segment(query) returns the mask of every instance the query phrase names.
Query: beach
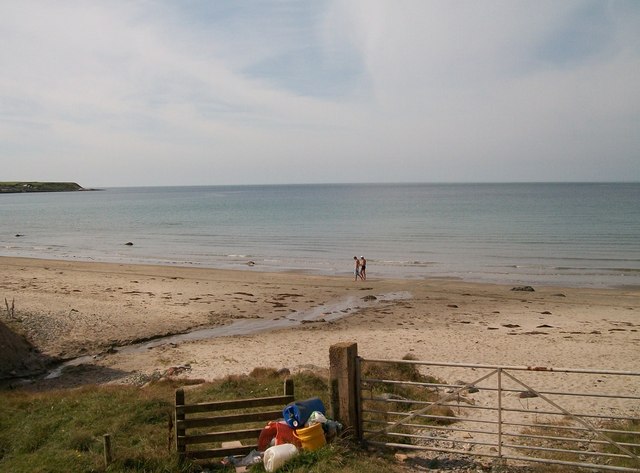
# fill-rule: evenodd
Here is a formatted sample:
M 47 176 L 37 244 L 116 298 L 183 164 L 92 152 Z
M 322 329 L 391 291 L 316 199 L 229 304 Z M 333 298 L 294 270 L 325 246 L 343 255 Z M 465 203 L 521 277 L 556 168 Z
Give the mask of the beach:
M 233 374 L 247 374 L 257 367 L 285 368 L 292 372 L 308 369 L 322 372 L 328 369 L 330 345 L 341 342 L 356 342 L 361 357 L 398 359 L 410 354 L 414 359 L 444 362 L 622 370 L 637 370 L 640 350 L 640 288 L 634 287 L 612 289 L 549 287 L 533 287 L 533 291 L 515 291 L 512 285 L 477 284 L 451 279 L 380 279 L 371 274 L 367 281 L 353 281 L 352 277 L 260 272 L 248 268 L 240 271 L 181 267 L 80 262 L 1 257 L 0 288 L 12 312 L 4 307 L 1 320 L 24 337 L 46 357 L 68 360 L 83 356 L 81 366 L 49 382 L 64 386 L 72 372 L 84 382 L 131 382 L 169 371 L 186 377 L 210 380 Z M 162 337 L 203 329 L 223 329 L 243 323 L 237 334 L 198 340 L 165 341 Z M 154 345 L 128 351 L 124 348 L 145 340 L 155 340 Z
M 113 188 L 98 192 L 7 194 L 2 197 L 2 219 L 4 232 L 0 232 L 0 256 L 115 263 L 246 270 L 248 261 L 254 261 L 253 272 L 302 272 L 316 275 L 349 277 L 354 255 L 365 255 L 377 279 L 423 279 L 452 278 L 479 283 L 606 288 L 640 284 L 640 215 L 637 204 L 640 199 L 640 184 L 539 184 L 419 184 L 216 186 Z

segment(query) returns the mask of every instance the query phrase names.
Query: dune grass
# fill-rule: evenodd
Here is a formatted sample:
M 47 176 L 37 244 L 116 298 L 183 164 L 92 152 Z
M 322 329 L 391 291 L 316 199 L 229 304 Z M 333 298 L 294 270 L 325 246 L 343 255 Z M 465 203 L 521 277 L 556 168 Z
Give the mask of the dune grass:
M 523 433 L 530 435 L 539 435 L 539 439 L 527 439 L 526 445 L 567 450 L 587 451 L 608 454 L 627 455 L 617 447 L 608 443 L 594 443 L 593 440 L 603 441 L 603 439 L 588 432 L 566 429 L 572 425 L 570 419 L 566 418 L 548 425 L 524 429 Z M 640 455 L 640 423 L 631 421 L 621 421 L 617 420 L 603 423 L 600 427 L 611 431 L 606 433 L 608 438 L 624 446 L 635 455 Z M 632 468 L 639 468 L 637 460 L 627 457 L 600 458 L 594 457 L 581 458 L 579 453 L 551 451 L 537 451 L 531 455 L 541 458 L 574 462 L 588 461 L 593 463 L 604 462 L 611 467 Z M 547 471 L 566 471 L 559 467 L 548 467 Z
M 381 429 L 385 426 L 402 418 L 404 413 L 409 413 L 415 410 L 421 409 L 439 399 L 438 393 L 419 385 L 407 384 L 389 384 L 382 382 L 364 382 L 363 387 L 363 416 L 368 429 Z M 362 369 L 362 375 L 364 379 L 390 380 L 420 383 L 442 383 L 442 381 L 421 373 L 416 365 L 407 363 L 367 362 Z M 416 416 L 410 423 L 425 426 L 436 424 L 445 425 L 456 421 L 455 416 L 451 408 L 444 406 L 434 405 L 424 415 Z M 404 434 L 414 434 L 420 431 L 420 428 L 409 427 L 405 425 L 399 425 L 392 430 L 398 435 L 379 435 L 378 440 L 387 441 L 395 443 L 412 443 L 412 439 Z M 410 360 L 414 358 L 407 354 L 403 359 Z M 391 415 L 390 410 L 396 413 Z

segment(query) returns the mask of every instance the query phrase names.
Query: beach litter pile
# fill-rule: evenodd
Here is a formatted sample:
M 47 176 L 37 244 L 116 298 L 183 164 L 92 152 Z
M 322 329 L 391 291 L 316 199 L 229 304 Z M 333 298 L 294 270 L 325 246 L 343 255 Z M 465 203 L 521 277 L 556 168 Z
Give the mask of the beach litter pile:
M 315 397 L 304 400 L 292 402 L 284 407 L 282 419 L 271 421 L 262 429 L 258 439 L 258 449 L 252 451 L 244 457 L 228 456 L 222 460 L 222 464 L 235 466 L 237 471 L 244 471 L 239 469 L 240 468 L 263 462 L 266 472 L 274 472 L 281 468 L 288 461 L 298 455 L 301 450 L 310 452 L 318 449 L 335 439 L 342 430 L 342 424 L 326 417 L 326 410 L 320 398 Z

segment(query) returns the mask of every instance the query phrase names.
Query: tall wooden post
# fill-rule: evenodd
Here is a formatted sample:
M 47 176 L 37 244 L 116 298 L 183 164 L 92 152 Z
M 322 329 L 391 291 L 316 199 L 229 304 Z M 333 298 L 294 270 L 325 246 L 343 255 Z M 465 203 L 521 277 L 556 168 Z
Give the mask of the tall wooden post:
M 331 417 L 339 422 L 349 431 L 353 432 L 355 439 L 361 440 L 361 429 L 359 413 L 358 385 L 359 381 L 356 368 L 357 358 L 357 342 L 343 342 L 331 346 L 329 354 L 330 362 L 330 379 Z
M 175 427 L 176 445 L 179 461 L 182 462 L 186 457 L 186 446 L 184 442 L 185 431 L 184 427 L 185 413 L 184 414 L 185 397 L 184 390 L 180 388 L 175 391 Z
M 292 379 L 287 378 L 284 382 L 284 395 L 287 396 L 294 396 L 294 384 Z

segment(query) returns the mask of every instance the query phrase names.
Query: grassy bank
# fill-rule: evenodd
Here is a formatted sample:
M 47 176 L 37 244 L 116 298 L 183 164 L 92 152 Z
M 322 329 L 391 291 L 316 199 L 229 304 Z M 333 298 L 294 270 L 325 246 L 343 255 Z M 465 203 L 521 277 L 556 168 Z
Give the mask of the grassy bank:
M 0 391 L 2 410 L 0 417 L 0 470 L 15 473 L 55 473 L 80 472 L 111 473 L 192 473 L 212 470 L 213 465 L 190 463 L 179 464 L 175 450 L 172 416 L 176 388 L 188 385 L 188 403 L 241 398 L 281 395 L 283 379 L 272 369 L 257 369 L 249 376 L 232 376 L 213 382 L 203 383 L 196 381 L 166 379 L 139 387 L 128 385 L 95 385 L 72 389 L 34 391 L 28 388 Z M 439 455 L 430 455 L 405 464 L 396 460 L 393 454 L 365 451 L 346 440 L 339 440 L 314 452 L 302 452 L 280 471 L 291 473 L 367 473 L 416 471 L 414 466 L 431 469 L 440 468 Z M 310 372 L 293 375 L 297 400 L 318 396 L 329 407 L 329 392 L 327 380 Z M 406 365 L 398 368 L 373 364 L 366 369 L 366 375 L 372 377 L 413 379 L 417 375 L 413 370 L 406 372 Z M 568 471 L 564 466 L 530 465 L 497 468 L 500 473 L 552 473 Z M 425 393 L 415 392 L 415 388 L 391 386 L 389 391 L 379 391 L 376 395 L 393 394 L 399 398 L 408 397 L 419 400 Z M 451 471 L 476 471 L 488 468 L 470 459 L 463 461 L 453 459 Z M 112 463 L 106 468 L 104 459 L 103 440 L 105 434 L 111 435 Z M 448 411 L 440 414 L 450 422 L 456 422 L 453 413 Z M 264 473 L 262 463 L 250 468 L 253 473 Z M 638 431 L 638 425 L 612 427 Z M 625 436 L 614 436 L 617 441 L 626 441 Z
M 83 388 L 42 392 L 31 392 L 24 390 L 5 391 L 0 393 L 3 411 L 0 421 L 0 471 L 10 471 L 14 473 L 118 472 L 180 472 L 187 473 L 201 471 L 200 465 L 190 464 L 178 465 L 170 419 L 172 415 L 175 389 L 183 385 L 185 381 L 162 381 L 141 387 L 129 386 L 88 386 Z M 368 473 L 383 471 L 399 471 L 395 462 L 373 457 L 339 442 L 316 452 L 301 454 L 286 471 L 327 473 L 336 471 Z M 192 403 L 207 400 L 278 395 L 282 390 L 282 379 L 269 370 L 260 370 L 250 376 L 229 377 L 219 381 L 192 386 L 189 390 L 189 398 Z M 302 374 L 293 376 L 297 398 L 320 396 L 328 406 L 328 390 L 326 380 L 311 374 Z M 113 463 L 105 469 L 103 454 L 103 437 L 106 433 L 111 435 Z M 259 464 L 252 471 L 265 471 Z

